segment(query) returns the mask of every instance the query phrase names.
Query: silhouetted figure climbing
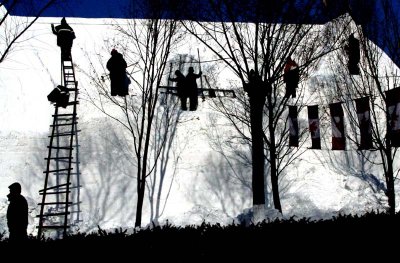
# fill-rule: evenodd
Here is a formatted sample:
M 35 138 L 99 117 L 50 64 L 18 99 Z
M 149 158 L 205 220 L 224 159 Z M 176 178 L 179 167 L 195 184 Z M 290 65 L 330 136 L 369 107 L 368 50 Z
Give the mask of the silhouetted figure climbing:
M 286 88 L 285 97 L 288 98 L 291 96 L 294 98 L 296 97 L 296 90 L 298 86 L 299 80 L 299 68 L 296 62 L 289 57 L 288 57 L 284 68 L 284 72 L 283 79 L 286 84 Z
M 127 78 L 126 72 L 127 64 L 123 57 L 121 53 L 120 54 L 117 50 L 113 49 L 111 52 L 111 57 L 108 61 L 106 66 L 109 71 L 110 71 L 111 91 L 111 96 L 124 96 L 128 95 L 128 87 L 130 82 L 128 76 Z
M 9 231 L 9 241 L 23 241 L 27 239 L 28 214 L 28 206 L 27 201 L 24 196 L 21 195 L 21 185 L 17 182 L 12 184 L 8 187 L 10 192 L 7 196 L 10 203 L 9 204 L 7 212 L 7 223 Z
M 50 102 L 55 103 L 57 107 L 61 107 L 65 108 L 68 106 L 69 98 L 70 95 L 68 89 L 65 87 L 61 85 L 58 85 L 57 87 L 53 89 L 53 90 L 47 97 Z
M 75 34 L 73 30 L 67 23 L 65 17 L 61 19 L 61 24 L 55 27 L 54 24 L 51 24 L 52 31 L 56 36 L 57 34 L 57 45 L 61 47 L 62 60 L 66 61 L 70 61 L 71 59 L 71 49 L 73 44 L 73 40 L 76 38 Z
M 345 50 L 347 54 L 348 58 L 348 65 L 349 73 L 352 75 L 356 75 L 360 74 L 360 70 L 358 64 L 360 60 L 360 51 L 359 40 L 354 37 L 354 34 L 350 34 L 347 45 L 345 46 Z
M 181 105 L 181 109 L 183 110 L 187 110 L 187 100 L 189 96 L 189 94 L 188 90 L 186 86 L 186 78 L 180 70 L 176 70 L 175 73 L 176 77 L 174 78 L 169 78 L 170 81 L 175 82 L 177 83 L 176 88 L 177 86 L 177 92 L 179 99 L 180 97 Z
M 197 84 L 196 79 L 201 77 L 202 73 L 201 71 L 197 74 L 194 73 L 194 71 L 193 67 L 189 67 L 189 71 L 187 75 L 186 76 L 186 88 L 188 92 L 190 101 L 190 111 L 194 111 L 197 109 L 198 103 L 198 88 Z

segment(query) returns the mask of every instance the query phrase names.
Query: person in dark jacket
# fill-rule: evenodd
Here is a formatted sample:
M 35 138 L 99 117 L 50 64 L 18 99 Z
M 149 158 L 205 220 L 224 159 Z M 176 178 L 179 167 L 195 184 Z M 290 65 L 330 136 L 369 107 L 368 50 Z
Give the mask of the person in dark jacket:
M 286 88 L 285 97 L 288 98 L 290 97 L 295 98 L 296 96 L 296 89 L 297 89 L 300 77 L 299 74 L 299 68 L 296 62 L 290 57 L 288 57 L 284 68 L 284 72 L 283 79 L 286 84 Z
M 188 89 L 187 91 L 186 84 L 186 78 L 180 70 L 176 70 L 175 73 L 176 77 L 174 78 L 169 78 L 170 81 L 175 82 L 177 83 L 176 88 L 177 86 L 177 92 L 179 99 L 180 97 L 181 105 L 181 109 L 183 110 L 187 110 L 187 100 L 189 96 Z
M 71 49 L 73 44 L 73 40 L 76 38 L 75 34 L 73 30 L 67 23 L 65 17 L 61 19 L 61 24 L 55 27 L 54 24 L 51 24 L 53 34 L 57 35 L 57 45 L 60 46 L 62 56 L 62 60 L 66 61 L 70 61 L 71 59 Z
M 194 69 L 193 67 L 189 67 L 189 70 L 187 75 L 186 76 L 186 88 L 188 92 L 190 101 L 190 111 L 194 111 L 197 109 L 198 103 L 198 88 L 196 79 L 201 77 L 202 73 L 201 71 L 197 74 L 194 73 Z
M 128 88 L 127 77 L 126 72 L 127 64 L 122 55 L 122 54 L 117 51 L 118 50 L 113 49 L 111 52 L 111 57 L 108 61 L 106 66 L 109 71 L 110 71 L 111 91 L 111 96 L 118 96 L 116 95 L 123 96 L 128 95 Z
M 352 75 L 358 75 L 360 74 L 360 70 L 358 64 L 360 60 L 360 47 L 359 40 L 353 36 L 355 35 L 353 34 L 352 33 L 349 37 L 347 45 L 345 46 L 345 50 L 347 54 L 348 58 L 348 65 L 349 73 Z
M 9 231 L 9 241 L 23 241 L 27 239 L 28 215 L 28 206 L 27 201 L 24 196 L 21 195 L 21 185 L 17 182 L 12 184 L 8 187 L 10 192 L 7 196 L 10 203 L 7 210 L 7 223 Z

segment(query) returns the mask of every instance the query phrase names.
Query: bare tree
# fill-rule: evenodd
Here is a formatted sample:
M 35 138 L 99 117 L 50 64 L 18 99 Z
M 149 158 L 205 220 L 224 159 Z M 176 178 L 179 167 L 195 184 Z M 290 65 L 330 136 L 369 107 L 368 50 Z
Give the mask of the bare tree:
M 166 94 L 162 94 L 165 96 L 160 98 L 161 106 L 156 109 L 155 114 L 155 120 L 154 125 L 155 129 L 153 143 L 151 146 L 155 164 L 158 160 L 159 165 L 154 167 L 154 171 L 149 178 L 147 185 L 148 189 L 148 194 L 150 205 L 150 221 L 156 223 L 162 215 L 166 207 L 167 200 L 171 190 L 174 179 L 177 173 L 177 165 L 181 157 L 181 153 L 186 146 L 188 139 L 186 142 L 177 141 L 177 132 L 181 117 L 181 111 L 178 110 L 180 104 L 177 104 L 178 98 L 173 96 L 169 96 Z M 173 72 L 173 68 L 180 68 L 182 63 L 179 61 L 169 61 L 169 72 Z M 166 82 L 168 86 L 171 84 L 169 80 L 170 74 L 166 75 Z M 169 182 L 165 181 L 169 178 Z M 165 198 L 161 198 L 163 194 Z M 161 151 L 156 150 L 161 148 Z
M 287 18 L 295 15 L 298 22 L 290 24 L 271 22 L 266 22 L 258 12 L 262 10 L 268 10 L 268 3 L 259 2 L 257 6 L 250 7 L 247 12 L 256 12 L 253 16 L 254 21 L 250 23 L 242 23 L 236 22 L 238 17 L 246 16 L 246 7 L 237 8 L 231 1 L 220 0 L 213 6 L 216 16 L 220 17 L 221 23 L 182 22 L 188 32 L 196 36 L 199 41 L 205 45 L 237 76 L 243 88 L 248 84 L 251 68 L 260 76 L 261 83 L 246 90 L 249 100 L 244 97 L 239 98 L 243 103 L 229 106 L 223 103 L 219 104 L 219 109 L 231 122 L 241 138 L 251 141 L 253 206 L 262 208 L 265 204 L 264 181 L 264 169 L 265 149 L 267 149 L 267 156 L 269 164 L 274 207 L 282 212 L 279 193 L 279 177 L 290 164 L 292 164 L 305 149 L 288 147 L 287 141 L 288 135 L 287 117 L 286 113 L 287 105 L 298 105 L 301 111 L 301 101 L 304 95 L 300 87 L 296 98 L 291 99 L 284 96 L 283 71 L 287 57 L 291 57 L 297 61 L 300 67 L 301 79 L 306 79 L 310 70 L 312 70 L 322 56 L 337 48 L 337 43 L 335 39 L 327 37 L 331 32 L 320 25 L 310 25 L 303 22 L 302 16 L 314 7 L 312 2 L 303 8 L 302 13 L 292 13 L 295 9 L 293 3 L 285 2 L 282 7 L 281 12 L 267 14 L 269 21 L 283 21 Z M 237 126 L 238 122 L 246 124 L 247 131 Z
M 137 201 L 135 226 L 141 226 L 143 205 L 146 186 L 153 191 L 149 196 L 157 195 L 156 200 L 160 201 L 160 190 L 157 194 L 155 188 L 156 182 L 155 172 L 159 170 L 162 177 L 158 179 L 158 186 L 162 187 L 164 181 L 163 177 L 166 173 L 167 165 L 165 158 L 169 158 L 169 150 L 173 141 L 174 133 L 179 116 L 176 100 L 169 102 L 169 107 L 160 107 L 160 96 L 159 87 L 164 78 L 171 50 L 180 40 L 179 30 L 175 21 L 155 18 L 144 20 L 130 20 L 127 25 L 121 24 L 114 25 L 118 35 L 112 43 L 108 42 L 110 48 L 118 46 L 118 50 L 122 50 L 125 58 L 130 66 L 129 71 L 132 81 L 131 94 L 123 98 L 110 95 L 108 83 L 95 68 L 96 63 L 91 61 L 92 68 L 87 73 L 92 83 L 97 89 L 97 94 L 87 91 L 87 99 L 100 110 L 125 128 L 131 136 L 130 141 L 137 168 L 135 177 L 137 182 Z M 162 17 L 163 6 L 152 6 L 151 10 L 155 13 L 153 17 Z M 160 215 L 161 209 L 158 203 L 153 216 L 154 220 Z M 152 176 L 151 183 L 147 186 L 147 179 Z M 103 72 L 107 71 L 103 67 Z
M 376 155 L 375 151 L 363 150 L 359 150 L 360 140 L 360 128 L 355 105 L 353 99 L 360 97 L 349 91 L 352 85 L 348 80 L 348 75 L 347 68 L 342 67 L 338 70 L 337 62 L 344 58 L 338 51 L 338 56 L 331 57 L 327 60 L 332 69 L 333 74 L 327 74 L 323 76 L 318 76 L 314 78 L 313 83 L 314 87 L 312 89 L 317 96 L 321 111 L 320 118 L 320 124 L 321 130 L 324 130 L 322 137 L 329 134 L 328 130 L 330 129 L 331 122 L 328 104 L 337 101 L 342 101 L 345 114 L 346 126 L 346 150 L 338 152 L 330 150 L 330 139 L 325 141 L 322 147 L 328 150 L 322 154 L 319 152 L 315 153 L 315 158 L 328 169 L 334 170 L 336 173 L 341 174 L 347 178 L 351 176 L 355 177 L 363 181 L 367 184 L 374 195 L 363 197 L 368 199 L 375 206 L 385 207 L 385 201 L 381 199 L 379 193 L 382 191 L 386 191 L 386 187 L 382 184 L 378 176 L 374 174 L 375 167 L 375 163 L 368 161 L 374 159 Z
M 0 3 L 0 30 L 1 28 L 0 36 L 1 40 L 0 45 L 0 63 L 2 63 L 21 41 L 21 37 L 37 20 L 43 13 L 47 9 L 51 6 L 63 0 L 54 0 L 42 1 L 39 3 L 35 1 L 30 2 L 18 0 L 5 0 Z M 19 10 L 29 10 L 29 13 L 35 14 L 31 17 L 18 17 L 9 15 L 16 9 Z
M 332 66 L 335 73 L 335 81 L 340 84 L 340 89 L 336 89 L 337 94 L 340 99 L 349 100 L 368 96 L 370 100 L 370 110 L 372 125 L 372 133 L 373 149 L 360 151 L 359 152 L 370 164 L 381 167 L 383 171 L 383 176 L 386 186 L 385 193 L 388 199 L 388 212 L 394 215 L 396 206 L 395 197 L 395 181 L 399 172 L 399 168 L 396 164 L 395 159 L 397 151 L 396 145 L 393 147 L 390 136 L 390 114 L 388 111 L 388 100 L 386 92 L 394 88 L 399 86 L 400 79 L 399 68 L 391 61 L 387 57 L 384 52 L 394 55 L 393 59 L 398 59 L 398 51 L 393 45 L 393 39 L 398 39 L 400 32 L 397 16 L 392 10 L 391 1 L 382 0 L 380 8 L 383 13 L 379 25 L 367 24 L 358 24 L 348 28 L 347 35 L 354 34 L 359 37 L 361 50 L 360 71 L 360 75 L 350 75 L 347 69 L 347 58 L 342 53 L 338 53 Z M 359 131 L 352 135 L 347 136 L 356 146 L 360 144 L 359 137 L 360 133 Z M 349 121 L 359 129 L 360 125 L 355 117 L 350 115 Z M 367 37 L 374 36 L 376 40 L 381 42 L 379 47 Z M 349 111 L 355 112 L 354 104 L 347 104 Z

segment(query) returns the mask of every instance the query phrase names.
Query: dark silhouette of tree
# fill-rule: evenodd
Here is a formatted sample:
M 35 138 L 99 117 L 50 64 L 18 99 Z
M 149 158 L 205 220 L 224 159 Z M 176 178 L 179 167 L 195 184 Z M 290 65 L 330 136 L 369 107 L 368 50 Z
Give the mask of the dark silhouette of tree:
M 271 18 L 276 21 L 287 16 L 297 15 L 299 24 L 279 24 L 265 23 L 255 14 L 255 19 L 250 23 L 237 23 L 235 19 L 247 11 L 243 8 L 239 10 L 235 8 L 229 0 L 214 1 L 214 10 L 216 15 L 224 18 L 222 23 L 204 23 L 189 21 L 182 22 L 187 31 L 196 36 L 199 41 L 210 49 L 238 78 L 247 93 L 248 98 L 237 98 L 242 100 L 245 107 L 241 108 L 237 105 L 232 108 L 220 103 L 220 108 L 227 118 L 230 119 L 239 134 L 251 142 L 252 160 L 252 178 L 253 204 L 254 208 L 263 207 L 265 203 L 264 178 L 264 161 L 266 157 L 269 164 L 274 207 L 282 213 L 282 209 L 279 193 L 279 177 L 283 172 L 305 150 L 300 148 L 291 148 L 287 146 L 288 133 L 287 118 L 287 105 L 297 105 L 304 94 L 300 90 L 295 101 L 284 97 L 283 69 L 287 58 L 292 57 L 300 67 L 300 77 L 304 80 L 322 56 L 337 48 L 337 41 L 331 37 L 327 37 L 331 33 L 328 26 L 302 24 L 302 13 L 293 13 L 293 7 L 291 2 L 284 2 L 282 12 L 270 13 Z M 251 70 L 254 70 L 260 80 L 255 84 L 249 85 Z M 268 2 L 258 2 L 258 6 L 250 11 L 259 10 L 268 10 Z M 249 130 L 245 131 L 237 129 L 236 122 L 245 122 Z M 313 2 L 303 8 L 304 14 L 313 7 Z M 264 154 L 266 149 L 268 155 Z
M 160 96 L 159 87 L 163 81 L 172 47 L 176 45 L 180 39 L 179 30 L 175 21 L 155 18 L 144 20 L 129 20 L 127 25 L 123 24 L 114 24 L 117 34 L 112 41 L 107 41 L 109 50 L 115 48 L 122 53 L 128 64 L 128 73 L 132 81 L 130 95 L 123 98 L 111 96 L 108 79 L 97 70 L 96 62 L 90 61 L 92 69 L 84 71 L 90 79 L 93 85 L 97 88 L 97 92 L 86 91 L 87 99 L 101 111 L 121 125 L 130 135 L 129 143 L 132 147 L 136 165 L 137 201 L 135 226 L 141 226 L 143 206 L 146 188 L 153 190 L 148 196 L 156 200 L 151 200 L 152 208 L 151 220 L 158 220 L 163 208 L 156 202 L 161 202 L 160 196 L 166 173 L 167 165 L 165 158 L 169 158 L 169 151 L 172 146 L 174 133 L 179 117 L 177 113 L 179 106 L 175 100 L 170 101 L 169 107 L 160 107 Z M 154 17 L 162 17 L 163 7 L 161 2 L 160 5 L 146 7 L 151 9 L 154 13 Z M 102 64 L 103 72 L 107 72 Z M 151 177 L 150 184 L 146 184 Z M 155 176 L 161 176 L 157 180 Z
M 360 97 L 347 91 L 351 85 L 347 80 L 349 73 L 347 68 L 347 64 L 343 64 L 343 68 L 337 69 L 337 60 L 344 59 L 342 55 L 327 59 L 331 65 L 335 65 L 331 75 L 320 76 L 313 78 L 313 87 L 310 92 L 315 95 L 321 112 L 320 115 L 321 137 L 325 138 L 322 142 L 322 151 L 316 151 L 314 156 L 316 160 L 326 168 L 334 171 L 335 173 L 343 175 L 346 181 L 350 177 L 356 177 L 363 181 L 367 184 L 374 195 L 361 197 L 368 199 L 372 206 L 377 206 L 385 207 L 385 201 L 380 198 L 379 192 L 386 190 L 378 175 L 373 174 L 376 166 L 373 162 L 368 161 L 376 158 L 376 154 L 374 150 L 358 150 L 360 143 L 360 128 L 353 96 Z M 328 105 L 334 101 L 343 101 L 343 109 L 345 113 L 345 133 L 347 144 L 345 151 L 331 151 L 331 140 L 330 136 L 331 124 L 330 114 Z M 369 208 L 364 208 L 364 212 Z
M 396 164 L 395 160 L 397 151 L 397 147 L 392 144 L 389 133 L 390 128 L 389 125 L 390 115 L 388 111 L 388 98 L 386 92 L 394 88 L 399 87 L 400 79 L 399 68 L 385 56 L 383 50 L 376 45 L 367 38 L 365 33 L 380 36 L 384 44 L 386 48 L 385 52 L 392 54 L 398 54 L 398 48 L 391 45 L 391 37 L 399 39 L 400 33 L 400 28 L 396 16 L 399 15 L 392 12 L 391 1 L 382 0 L 380 8 L 383 13 L 382 20 L 378 27 L 373 27 L 362 24 L 353 24 L 352 27 L 347 27 L 348 30 L 347 35 L 354 33 L 359 37 L 361 50 L 360 71 L 360 75 L 350 75 L 346 68 L 346 61 L 343 54 L 339 53 L 336 60 L 341 62 L 332 65 L 336 77 L 335 81 L 340 84 L 340 89 L 336 89 L 337 94 L 339 99 L 355 99 L 369 96 L 370 102 L 370 113 L 372 125 L 372 133 L 373 149 L 358 151 L 371 165 L 380 166 L 383 171 L 384 179 L 386 188 L 385 193 L 388 199 L 388 211 L 391 215 L 395 214 L 396 204 L 395 179 L 399 172 L 399 168 Z M 357 145 L 359 145 L 359 132 L 352 136 L 348 137 Z M 354 117 L 348 120 L 359 128 L 359 121 Z M 354 106 L 349 104 L 349 111 L 354 111 Z M 338 24 L 339 27 L 344 25 Z

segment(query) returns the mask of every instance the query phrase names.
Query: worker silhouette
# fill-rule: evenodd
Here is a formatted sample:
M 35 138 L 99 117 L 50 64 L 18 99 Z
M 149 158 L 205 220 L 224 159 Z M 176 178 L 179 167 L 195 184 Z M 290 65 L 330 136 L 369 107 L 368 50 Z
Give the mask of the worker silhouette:
M 24 196 L 21 195 L 21 186 L 17 181 L 8 187 L 10 192 L 7 196 L 10 203 L 9 204 L 7 212 L 7 223 L 9 231 L 9 240 L 18 242 L 19 241 L 23 241 L 27 239 L 28 214 L 28 206 L 27 201 Z
M 187 110 L 187 100 L 189 96 L 189 94 L 188 90 L 186 86 L 186 78 L 180 70 L 176 70 L 175 73 L 176 78 L 169 78 L 169 80 L 176 83 L 178 97 L 180 98 L 181 105 L 181 109 L 183 110 Z
M 111 96 L 124 96 L 128 95 L 128 87 L 130 82 L 127 76 L 126 72 L 127 64 L 122 54 L 115 49 L 111 50 L 111 57 L 107 62 L 106 66 L 110 73 L 111 89 Z
M 360 70 L 358 64 L 360 60 L 360 47 L 359 40 L 353 36 L 355 35 L 353 34 L 352 33 L 349 37 L 347 45 L 345 46 L 345 50 L 347 54 L 348 58 L 348 65 L 349 73 L 352 75 L 358 75 L 360 74 Z
M 299 68 L 296 62 L 290 57 L 288 57 L 285 64 L 284 68 L 284 72 L 283 79 L 286 84 L 286 87 L 285 98 L 289 98 L 290 96 L 295 99 L 296 95 L 296 90 L 298 86 L 299 80 Z
M 57 35 L 57 44 L 61 49 L 62 60 L 66 61 L 70 61 L 71 59 L 71 49 L 73 44 L 73 40 L 76 38 L 75 34 L 73 30 L 67 23 L 65 17 L 63 17 L 61 21 L 61 24 L 55 27 L 53 23 L 51 26 L 53 34 Z
M 197 82 L 196 80 L 201 77 L 202 73 L 201 71 L 197 74 L 194 73 L 194 69 L 193 67 L 189 67 L 188 73 L 186 76 L 186 88 L 188 92 L 189 96 L 190 104 L 190 111 L 194 111 L 197 109 L 198 103 L 198 89 Z

